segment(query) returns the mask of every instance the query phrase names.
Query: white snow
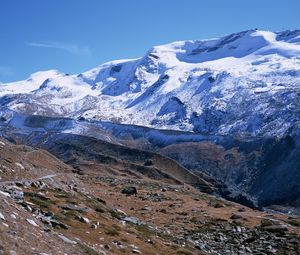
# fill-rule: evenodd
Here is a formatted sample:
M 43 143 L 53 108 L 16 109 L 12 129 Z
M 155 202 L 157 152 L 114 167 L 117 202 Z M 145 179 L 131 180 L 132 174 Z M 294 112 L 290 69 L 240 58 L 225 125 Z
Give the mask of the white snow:
M 56 70 L 47 70 L 49 71 L 45 71 L 37 72 L 31 75 L 27 80 L 9 83 L 3 84 L 0 85 L 0 96 L 6 95 L 9 94 L 16 94 L 29 93 L 39 88 L 40 85 L 47 79 L 56 77 L 60 75 L 60 72 Z
M 77 118 L 82 117 L 86 119 L 103 120 L 127 124 L 133 124 L 158 128 L 190 131 L 194 129 L 201 132 L 212 132 L 222 134 L 233 132 L 252 132 L 268 134 L 274 132 L 274 126 L 282 128 L 280 134 L 289 127 L 281 116 L 291 114 L 288 119 L 292 124 L 297 118 L 296 113 L 285 110 L 293 108 L 296 103 L 295 95 L 300 83 L 300 30 L 273 33 L 269 31 L 250 30 L 215 39 L 196 41 L 181 41 L 154 47 L 142 58 L 127 60 L 111 61 L 91 70 L 78 75 L 66 75 L 54 70 L 36 73 L 26 80 L 0 86 L 0 96 L 12 94 L 25 94 L 24 98 L 13 100 L 6 105 L 9 109 L 29 114 Z M 172 109 L 172 103 L 168 108 L 168 112 L 164 114 L 159 114 L 172 97 L 183 104 Z M 69 127 L 75 132 L 86 132 L 86 127 L 81 126 L 77 128 Z M 275 120 L 268 126 L 265 121 L 266 118 Z M 249 123 L 255 119 L 255 126 Z M 180 108 L 180 114 L 175 113 Z M 273 117 L 278 114 L 278 118 Z

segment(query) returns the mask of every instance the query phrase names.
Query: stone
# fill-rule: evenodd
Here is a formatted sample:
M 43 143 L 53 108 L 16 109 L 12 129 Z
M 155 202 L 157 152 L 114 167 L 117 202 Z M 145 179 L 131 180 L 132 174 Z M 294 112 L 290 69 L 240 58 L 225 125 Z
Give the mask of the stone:
M 274 221 L 273 221 L 269 219 L 262 219 L 261 222 L 261 227 L 265 227 L 274 225 Z
M 96 198 L 97 201 L 105 205 L 106 203 L 106 201 L 100 198 Z
M 238 214 L 234 214 L 229 218 L 232 219 L 242 219 L 244 218 L 240 215 Z
M 16 200 L 23 200 L 24 199 L 24 195 L 23 191 L 15 190 L 14 189 L 11 193 L 11 196 Z
M 99 227 L 95 224 L 92 224 L 91 227 L 93 229 L 97 229 Z
M 63 235 L 58 235 L 59 239 L 60 238 L 67 243 L 72 244 L 77 244 L 77 242 L 72 240 L 71 240 Z
M 2 195 L 6 197 L 10 197 L 10 194 L 6 192 L 0 191 L 0 195 Z
M 1 220 L 5 220 L 5 219 L 4 215 L 0 212 L 0 218 Z
M 68 210 L 82 212 L 87 212 L 91 211 L 91 209 L 87 207 L 81 207 L 76 205 L 70 204 L 68 204 L 61 207 L 61 208 L 65 210 Z
M 105 244 L 104 247 L 104 249 L 109 250 L 112 248 L 107 244 Z
M 146 243 L 153 244 L 154 244 L 154 241 L 150 239 L 148 239 L 147 238 Z
M 68 229 L 68 226 L 56 220 L 52 219 L 50 221 L 51 226 L 55 228 Z
M 214 204 L 214 208 L 221 208 L 225 207 L 225 205 L 219 202 L 218 202 Z
M 77 218 L 80 222 L 88 224 L 90 223 L 90 220 L 88 218 L 81 216 L 76 216 L 76 220 Z
M 125 188 L 120 192 L 123 194 L 125 194 L 129 196 L 131 195 L 135 195 L 137 194 L 137 190 L 136 187 L 132 186 L 130 186 Z
M 288 228 L 286 226 L 280 225 L 271 225 L 273 226 L 269 226 L 263 227 L 263 229 L 269 232 L 281 234 L 283 234 L 288 231 Z
M 35 221 L 30 219 L 26 219 L 27 222 L 32 225 L 36 227 L 38 227 L 38 226 Z
M 126 216 L 128 217 L 123 218 L 124 221 L 128 223 L 131 223 L 137 225 L 145 225 L 145 223 L 137 218 L 135 217 L 130 217 Z
M 116 246 L 116 248 L 120 249 L 124 249 L 125 247 L 120 241 L 116 240 L 115 239 L 112 243 Z

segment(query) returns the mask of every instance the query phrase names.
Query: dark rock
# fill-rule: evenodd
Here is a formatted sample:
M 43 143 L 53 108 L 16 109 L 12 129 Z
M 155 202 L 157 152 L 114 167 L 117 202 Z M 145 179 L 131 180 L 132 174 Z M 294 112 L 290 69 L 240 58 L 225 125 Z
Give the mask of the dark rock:
M 76 216 L 76 219 L 83 223 L 89 224 L 90 222 L 90 220 L 85 217 L 81 216 Z
M 261 227 L 266 227 L 271 226 L 275 224 L 274 221 L 273 221 L 269 219 L 262 219 L 261 222 Z
M 137 193 L 137 191 L 136 187 L 132 186 L 130 186 L 125 188 L 120 192 L 123 194 L 130 195 L 128 196 L 132 195 L 136 195 Z
M 112 248 L 107 244 L 105 244 L 104 247 L 104 249 L 109 250 Z
M 212 206 L 215 208 L 221 208 L 225 207 L 225 205 L 219 202 L 217 202 Z
M 100 198 L 96 198 L 97 201 L 105 205 L 106 204 L 106 200 L 105 202 L 104 200 Z
M 244 218 L 240 215 L 238 214 L 234 214 L 230 217 L 230 219 L 234 219 L 234 220 L 238 219 L 242 219 Z
M 275 233 L 282 234 L 286 233 L 288 230 L 289 229 L 285 226 L 281 225 L 273 225 L 271 226 L 267 226 L 263 227 L 263 229 L 269 232 Z
M 50 211 L 46 212 L 43 214 L 48 217 L 53 217 L 54 215 L 54 213 Z
M 148 159 L 144 162 L 144 166 L 152 166 L 153 165 L 153 161 L 149 159 Z
M 68 226 L 58 221 L 52 219 L 51 218 L 50 223 L 52 226 L 52 227 L 57 228 L 66 229 L 67 231 L 68 227 Z
M 257 239 L 253 236 L 250 237 L 244 240 L 244 242 L 249 243 L 251 243 L 255 241 Z
M 145 223 L 139 219 L 135 217 L 127 217 L 129 216 L 125 217 L 124 216 L 123 220 L 128 223 L 131 223 L 135 225 L 145 225 Z
M 100 213 L 104 213 L 105 212 L 104 208 L 97 206 L 99 207 L 95 208 L 95 211 Z
M 166 209 L 160 209 L 159 212 L 163 213 L 167 213 Z
M 61 208 L 65 210 L 75 211 L 82 212 L 87 212 L 91 211 L 91 209 L 87 207 L 81 207 L 76 205 L 70 204 L 68 204 L 61 207 Z

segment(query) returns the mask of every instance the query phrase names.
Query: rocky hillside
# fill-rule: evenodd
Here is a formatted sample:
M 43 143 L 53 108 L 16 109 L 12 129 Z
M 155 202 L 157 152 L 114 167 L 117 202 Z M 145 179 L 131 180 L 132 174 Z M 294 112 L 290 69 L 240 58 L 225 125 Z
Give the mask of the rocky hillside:
M 299 254 L 300 176 L 299 94 L 300 76 L 300 31 L 273 32 L 250 30 L 215 39 L 196 41 L 183 41 L 154 47 L 139 59 L 115 61 L 103 64 L 87 72 L 71 75 L 52 70 L 33 74 L 26 80 L 0 85 L 0 254 L 132 254 Z
M 159 130 L 129 125 L 112 124 L 107 122 L 89 121 L 26 115 L 6 111 L 2 118 L 0 129 L 1 135 L 9 139 L 47 150 L 66 162 L 71 162 L 73 167 L 80 171 L 78 164 L 87 160 L 94 160 L 93 167 L 103 172 L 107 172 L 105 165 L 114 163 L 116 169 L 120 167 L 131 168 L 122 174 L 133 171 L 137 174 L 142 174 L 155 179 L 167 180 L 174 183 L 188 183 L 206 192 L 221 195 L 226 198 L 253 207 L 275 207 L 286 212 L 292 210 L 299 213 L 299 193 L 298 184 L 300 180 L 298 175 L 300 139 L 297 134 L 280 138 L 272 137 L 265 138 L 261 137 L 252 138 L 224 136 L 205 136 L 195 133 L 177 131 Z M 89 170 L 90 164 L 79 166 Z
M 292 215 L 277 214 L 272 212 L 264 213 L 203 193 L 187 184 L 174 183 L 171 179 L 155 180 L 132 171 L 125 171 L 124 166 L 106 162 L 106 165 L 92 167 L 96 164 L 94 158 L 83 158 L 74 164 L 73 160 L 66 164 L 47 152 L 27 146 L 12 144 L 6 140 L 0 139 L 0 178 L 0 254 L 89 254 L 108 254 L 165 254 L 256 254 L 299 254 L 300 240 L 299 218 Z

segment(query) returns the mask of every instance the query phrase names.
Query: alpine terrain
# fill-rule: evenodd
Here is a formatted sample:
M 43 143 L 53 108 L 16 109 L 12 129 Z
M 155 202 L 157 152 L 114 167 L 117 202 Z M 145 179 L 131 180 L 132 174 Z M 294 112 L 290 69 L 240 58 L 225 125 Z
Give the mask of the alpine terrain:
M 214 39 L 194 41 L 181 41 L 153 47 L 142 58 L 107 62 L 89 71 L 70 75 L 56 70 L 42 71 L 32 74 L 27 80 L 0 84 L 0 231 L 0 254 L 150 254 L 300 254 L 300 30 L 272 32 L 253 29 Z M 28 241 L 32 246 L 19 246 Z

